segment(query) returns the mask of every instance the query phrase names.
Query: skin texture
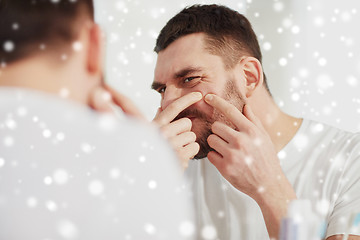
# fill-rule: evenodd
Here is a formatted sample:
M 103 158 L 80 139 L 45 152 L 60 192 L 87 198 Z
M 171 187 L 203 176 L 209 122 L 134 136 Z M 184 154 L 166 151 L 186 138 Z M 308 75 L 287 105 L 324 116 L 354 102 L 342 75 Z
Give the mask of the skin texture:
M 245 56 L 241 57 L 236 65 L 230 69 L 226 68 L 221 57 L 209 53 L 205 49 L 203 33 L 195 33 L 179 38 L 159 53 L 154 77 L 153 88 L 161 94 L 161 119 L 168 119 L 159 124 L 164 131 L 173 133 L 169 139 L 184 132 L 192 132 L 196 134 L 197 142 L 203 137 L 211 147 L 207 154 L 208 159 L 233 186 L 251 197 L 256 201 L 262 212 L 269 235 L 273 239 L 278 239 L 281 219 L 286 216 L 288 203 L 292 200 L 297 198 L 294 190 L 281 169 L 277 154 L 293 137 L 301 124 L 302 120 L 289 116 L 281 111 L 263 85 L 263 76 L 262 67 L 259 61 L 253 57 Z M 210 124 L 211 131 L 207 136 L 206 125 L 201 117 L 184 115 L 180 113 L 186 108 L 186 104 L 179 106 L 178 101 L 188 101 L 190 108 L 198 111 L 214 121 Z M 182 157 L 183 167 L 194 153 L 184 155 L 186 144 L 175 144 L 170 140 L 173 147 Z M 226 96 L 226 85 L 231 79 L 234 90 L 241 99 L 234 95 Z M 188 97 L 192 92 L 201 92 L 204 98 L 197 101 L 190 101 Z M 178 121 L 182 119 L 187 123 L 185 131 L 185 126 L 171 122 L 174 118 Z M 154 121 L 158 123 L 159 113 Z M 187 118 L 192 121 L 192 129 Z M 166 113 L 169 107 L 171 114 Z M 176 111 L 179 116 L 175 117 Z M 335 238 L 330 236 L 330 240 Z

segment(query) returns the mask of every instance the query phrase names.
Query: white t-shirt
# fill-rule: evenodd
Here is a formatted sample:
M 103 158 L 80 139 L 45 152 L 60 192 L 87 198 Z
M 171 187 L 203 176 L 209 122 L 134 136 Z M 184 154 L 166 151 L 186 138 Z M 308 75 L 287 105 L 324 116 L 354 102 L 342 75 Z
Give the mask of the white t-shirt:
M 342 234 L 348 231 L 348 220 L 350 215 L 354 213 L 360 213 L 360 134 L 353 134 L 309 120 L 304 120 L 295 136 L 278 154 L 284 172 L 294 188 L 299 199 L 310 199 L 313 211 L 323 216 L 327 225 L 326 237 L 337 234 Z M 199 225 L 205 226 L 212 231 L 216 230 L 218 239 L 225 240 L 232 239 L 261 240 L 269 238 L 260 208 L 253 199 L 234 188 L 229 182 L 225 180 L 214 166 L 206 159 L 191 162 L 187 173 L 192 181 L 196 203 L 196 210 L 199 217 Z M 349 230 L 351 234 L 360 235 L 360 233 Z M 216 229 L 211 229 L 212 225 Z
M 79 104 L 42 93 L 21 89 L 0 87 L 0 239 L 13 240 L 38 240 L 73 239 L 96 240 L 102 239 L 111 240 L 128 239 L 194 239 L 194 228 L 193 203 L 188 192 L 184 186 L 182 171 L 175 155 L 156 129 L 139 123 L 132 119 L 119 120 L 107 115 L 100 115 Z

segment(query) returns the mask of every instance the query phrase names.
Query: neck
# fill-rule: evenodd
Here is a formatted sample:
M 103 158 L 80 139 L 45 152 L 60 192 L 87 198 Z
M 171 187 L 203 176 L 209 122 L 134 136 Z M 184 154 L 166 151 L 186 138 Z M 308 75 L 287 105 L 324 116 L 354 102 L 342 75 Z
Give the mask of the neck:
M 72 68 L 73 63 L 63 62 L 62 63 L 51 61 L 48 57 L 42 56 L 37 56 L 31 58 L 22 60 L 8 65 L 4 67 L 0 68 L 0 86 L 4 86 L 21 87 L 33 89 L 49 93 L 74 100 L 83 103 L 87 103 L 86 91 L 77 91 L 75 83 L 80 79 L 74 81 L 74 77 L 78 76 L 76 71 L 75 73 Z M 65 61 L 72 61 L 69 59 Z
M 269 135 L 274 145 L 277 152 L 278 152 L 287 145 L 294 136 L 298 130 L 302 122 L 302 119 L 293 117 L 283 112 L 276 104 L 271 96 L 262 88 L 250 99 L 249 98 L 249 103 L 253 110 L 255 114 L 262 123 L 262 124 Z

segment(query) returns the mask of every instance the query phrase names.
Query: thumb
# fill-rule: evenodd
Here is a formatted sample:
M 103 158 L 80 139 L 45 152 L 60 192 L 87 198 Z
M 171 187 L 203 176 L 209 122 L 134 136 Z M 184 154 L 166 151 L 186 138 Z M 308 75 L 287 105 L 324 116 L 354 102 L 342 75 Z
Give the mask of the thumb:
M 162 114 L 162 109 L 163 108 L 159 107 L 155 116 L 153 120 L 153 122 L 157 122 L 157 120 L 160 116 L 161 112 Z
M 121 108 L 125 114 L 127 114 L 139 119 L 144 120 L 145 120 L 145 117 L 144 116 L 135 104 L 129 98 L 124 95 L 121 94 L 109 86 L 106 85 L 105 88 L 111 95 L 113 103 L 115 103 L 115 105 Z
M 96 87 L 90 92 L 89 96 L 88 105 L 95 110 L 101 112 L 113 112 L 113 111 L 111 107 L 111 96 L 109 92 L 100 87 Z

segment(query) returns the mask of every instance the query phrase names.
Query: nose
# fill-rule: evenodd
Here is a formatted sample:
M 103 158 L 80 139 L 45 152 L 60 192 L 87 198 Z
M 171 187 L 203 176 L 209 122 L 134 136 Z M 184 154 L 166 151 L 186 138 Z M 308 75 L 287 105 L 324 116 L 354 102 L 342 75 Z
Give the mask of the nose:
M 182 89 L 179 88 L 173 85 L 168 85 L 170 86 L 167 86 L 162 99 L 161 102 L 161 108 L 163 109 L 167 108 L 170 104 L 179 98 L 183 96 L 184 93 L 183 93 Z

